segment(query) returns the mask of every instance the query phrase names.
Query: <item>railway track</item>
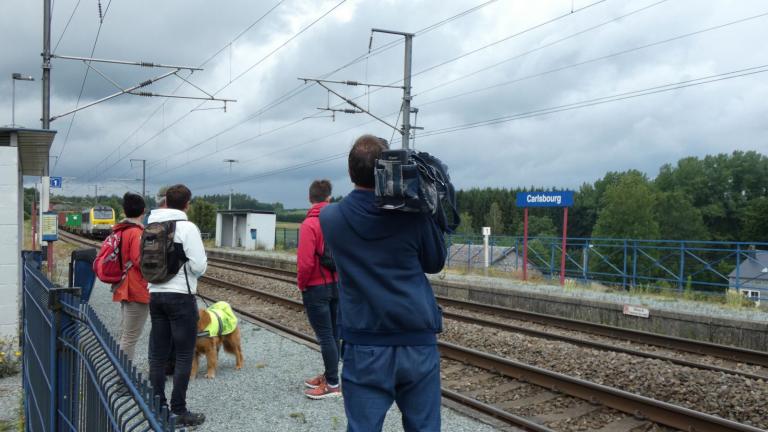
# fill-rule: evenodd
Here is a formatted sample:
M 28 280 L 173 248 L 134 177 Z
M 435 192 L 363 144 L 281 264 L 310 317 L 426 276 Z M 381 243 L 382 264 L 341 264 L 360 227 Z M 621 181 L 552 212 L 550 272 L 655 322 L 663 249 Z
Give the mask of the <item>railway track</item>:
M 497 317 L 557 326 L 565 329 L 630 341 L 636 343 L 651 345 L 701 355 L 716 357 L 732 361 L 768 367 L 768 353 L 692 340 L 637 331 L 534 313 L 520 310 L 442 297 L 437 298 L 442 307 L 451 307 L 465 311 L 470 311 Z M 497 321 L 446 310 L 443 314 L 445 318 L 486 327 L 538 337 L 606 351 L 618 352 L 636 356 L 670 362 L 674 364 L 700 369 L 721 372 L 758 380 L 768 380 L 768 376 L 679 358 L 580 338 L 553 333 L 519 325 L 513 325 Z M 264 277 L 289 283 L 295 283 L 295 272 L 289 270 L 266 267 L 245 262 L 209 257 L 209 266 L 226 270 L 235 270 L 255 276 Z M 97 246 L 99 242 L 87 239 L 65 232 L 64 239 L 88 246 Z
M 464 405 L 470 406 L 486 414 L 527 430 L 547 431 L 554 430 L 540 424 L 566 415 L 569 411 L 575 416 L 596 410 L 595 404 L 626 413 L 623 419 L 616 420 L 613 431 L 624 426 L 629 430 L 643 425 L 648 426 L 648 421 L 682 430 L 711 431 L 760 431 L 760 429 L 685 408 L 532 366 L 487 353 L 440 341 L 441 357 L 480 369 L 480 381 L 502 377 L 510 381 L 492 388 L 518 389 L 534 386 L 538 390 L 528 390 L 533 393 L 523 400 L 487 403 L 472 395 L 487 387 L 481 384 L 468 392 L 447 388 L 443 389 L 443 396 Z M 565 397 L 561 394 L 587 402 L 575 405 L 564 413 L 547 416 L 534 420 L 508 411 L 504 406 L 517 407 L 555 400 Z M 230 290 L 296 311 L 303 310 L 303 305 L 299 301 L 272 293 L 205 276 L 202 282 Z M 232 270 L 291 283 L 295 281 L 295 273 L 287 270 L 266 268 L 245 263 L 209 258 L 211 267 Z M 245 316 L 306 340 L 314 341 L 314 337 L 289 326 L 257 315 L 244 310 L 238 310 Z M 64 238 L 82 245 L 95 246 L 97 243 L 70 235 Z M 448 367 L 458 368 L 457 376 L 461 378 L 468 374 L 461 369 L 466 367 L 458 363 Z M 475 321 L 481 325 L 496 327 L 502 323 Z M 449 378 L 443 381 L 449 388 L 452 382 Z
M 766 367 L 768 363 L 768 353 L 749 350 L 642 332 L 631 331 L 627 334 L 611 327 L 574 320 L 558 319 L 559 326 L 567 329 L 627 340 L 635 343 L 648 344 L 701 355 L 708 355 L 734 361 Z M 768 380 L 768 376 L 733 369 L 630 348 L 549 332 L 470 315 L 463 313 L 444 310 L 443 316 L 448 319 L 546 339 L 559 341 L 605 351 L 618 352 L 640 357 L 666 361 L 683 366 L 743 376 L 752 379 Z M 535 314 L 508 308 L 487 305 L 442 297 L 437 298 L 442 307 L 448 307 L 485 314 L 495 317 L 535 322 L 541 324 L 550 324 L 546 315 Z M 217 258 L 209 258 L 209 262 L 212 267 L 228 270 L 242 271 L 255 276 L 265 277 L 289 283 L 295 283 L 295 273 L 288 270 L 269 268 L 248 263 Z M 249 269 L 243 271 L 237 267 Z M 647 335 L 653 335 L 652 340 Z
M 760 431 L 760 429 L 689 409 L 562 374 L 440 340 L 438 344 L 442 358 L 452 360 L 486 371 L 486 379 L 500 376 L 514 381 L 503 383 L 506 389 L 516 389 L 532 385 L 538 388 L 526 401 L 507 401 L 490 404 L 459 391 L 447 388 L 442 392 L 445 397 L 472 407 L 486 414 L 527 430 L 553 430 L 532 420 L 500 408 L 505 405 L 515 407 L 546 402 L 564 395 L 619 411 L 629 416 L 619 420 L 627 425 L 629 430 L 651 422 L 677 429 L 693 431 Z M 203 276 L 201 282 L 248 296 L 256 296 L 268 303 L 276 304 L 299 313 L 303 308 L 302 303 L 297 300 L 213 277 Z M 245 311 L 238 307 L 244 315 L 306 340 L 314 341 L 314 336 L 273 320 Z M 457 375 L 461 377 L 467 375 L 462 372 Z M 578 409 L 584 409 L 582 403 Z M 587 411 L 596 409 L 587 407 Z M 209 297 L 212 301 L 217 299 Z

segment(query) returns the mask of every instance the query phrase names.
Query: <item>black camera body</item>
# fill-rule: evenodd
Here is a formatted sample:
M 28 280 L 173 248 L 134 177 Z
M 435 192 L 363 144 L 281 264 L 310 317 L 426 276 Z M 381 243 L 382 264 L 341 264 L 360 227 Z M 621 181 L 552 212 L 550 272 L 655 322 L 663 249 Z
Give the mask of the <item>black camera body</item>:
M 375 166 L 375 188 L 376 204 L 380 209 L 428 214 L 436 218 L 438 225 L 446 232 L 453 232 L 459 223 L 459 216 L 456 207 L 455 191 L 448 175 L 448 168 L 442 161 L 426 152 L 417 152 L 413 150 L 383 150 Z

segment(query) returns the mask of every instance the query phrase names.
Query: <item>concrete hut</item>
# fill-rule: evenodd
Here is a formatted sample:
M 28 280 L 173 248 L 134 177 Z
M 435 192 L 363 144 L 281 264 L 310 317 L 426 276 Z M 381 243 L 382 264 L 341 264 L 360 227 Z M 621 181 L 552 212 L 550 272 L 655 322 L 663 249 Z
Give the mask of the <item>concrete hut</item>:
M 275 245 L 276 215 L 274 211 L 246 210 L 219 210 L 216 216 L 216 236 L 215 243 L 216 247 L 244 248 L 246 250 L 273 250 Z

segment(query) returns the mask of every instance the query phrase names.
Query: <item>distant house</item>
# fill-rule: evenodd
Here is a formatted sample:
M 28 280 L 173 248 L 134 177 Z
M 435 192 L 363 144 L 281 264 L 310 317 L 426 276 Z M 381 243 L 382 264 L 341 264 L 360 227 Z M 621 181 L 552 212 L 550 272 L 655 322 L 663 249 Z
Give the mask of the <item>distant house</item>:
M 759 301 L 762 299 L 768 300 L 768 251 L 757 250 L 746 253 L 747 258 L 744 258 L 738 268 L 733 271 L 729 274 L 729 284 L 732 289 L 737 289 L 752 300 Z

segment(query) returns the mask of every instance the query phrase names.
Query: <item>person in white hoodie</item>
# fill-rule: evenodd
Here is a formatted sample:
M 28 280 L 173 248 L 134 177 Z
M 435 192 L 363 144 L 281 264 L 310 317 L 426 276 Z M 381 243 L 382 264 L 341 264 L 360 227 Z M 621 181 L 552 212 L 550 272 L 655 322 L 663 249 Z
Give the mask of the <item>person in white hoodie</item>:
M 171 345 L 175 350 L 175 366 L 170 411 L 177 416 L 176 424 L 180 426 L 192 426 L 202 424 L 205 420 L 204 414 L 190 412 L 186 405 L 186 395 L 190 377 L 192 361 L 196 342 L 198 311 L 195 295 L 197 291 L 197 279 L 205 273 L 207 266 L 207 258 L 199 229 L 195 224 L 189 221 L 186 214 L 191 200 L 191 192 L 186 186 L 179 184 L 168 188 L 165 195 L 167 208 L 154 209 L 148 218 L 148 223 L 175 221 L 174 243 L 180 244 L 176 249 L 184 263 L 175 276 L 166 283 L 149 283 L 151 324 L 149 361 L 150 365 L 150 380 L 156 396 L 159 396 L 162 404 L 166 404 L 165 387 L 165 367 L 171 356 Z

